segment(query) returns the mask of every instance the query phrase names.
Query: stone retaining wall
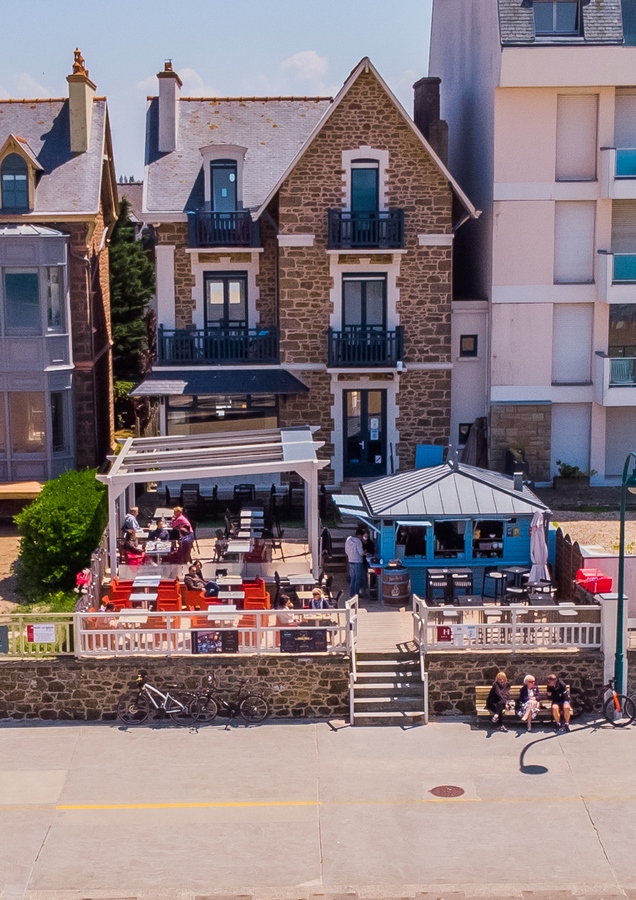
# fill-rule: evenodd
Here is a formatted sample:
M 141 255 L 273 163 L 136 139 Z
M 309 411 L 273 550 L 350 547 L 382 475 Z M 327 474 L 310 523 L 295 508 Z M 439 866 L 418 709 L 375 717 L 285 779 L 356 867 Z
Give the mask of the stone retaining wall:
M 572 698 L 581 702 L 586 711 L 599 710 L 603 675 L 603 654 L 599 651 L 558 650 L 554 651 L 521 653 L 480 651 L 472 653 L 461 652 L 430 652 L 425 656 L 429 680 L 429 710 L 431 714 L 442 715 L 472 714 L 476 711 L 474 685 L 479 684 L 492 684 L 498 671 L 505 671 L 513 684 L 522 684 L 525 674 L 534 674 L 538 684 L 545 684 L 547 674 L 554 672 L 571 686 Z
M 197 658 L 180 657 L 142 660 L 131 658 L 88 660 L 65 658 L 42 660 L 10 660 L 0 663 L 0 719 L 95 720 L 113 720 L 119 695 L 131 689 L 140 667 L 149 673 L 149 681 L 160 688 L 171 683 L 182 684 L 193 691 L 207 687 L 207 675 L 217 669 L 220 674 L 220 693 L 232 692 L 241 678 L 246 678 L 249 685 L 262 691 L 270 705 L 271 715 L 276 718 L 327 717 L 347 717 L 349 709 L 348 683 L 350 666 L 348 657 L 320 655 L 292 656 L 272 655 L 264 656 Z

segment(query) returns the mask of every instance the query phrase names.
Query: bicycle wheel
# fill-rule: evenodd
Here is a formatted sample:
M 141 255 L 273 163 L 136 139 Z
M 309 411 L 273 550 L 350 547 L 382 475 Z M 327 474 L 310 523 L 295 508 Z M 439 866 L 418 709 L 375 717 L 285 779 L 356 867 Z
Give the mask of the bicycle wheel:
M 624 695 L 614 694 L 606 700 L 603 709 L 606 720 L 615 727 L 624 727 L 632 723 L 636 715 L 636 706 L 631 698 Z
M 218 705 L 212 696 L 198 696 L 198 711 L 197 720 L 204 723 L 213 721 L 216 717 L 218 713 Z
M 268 715 L 269 711 L 268 705 L 264 698 L 256 694 L 249 694 L 241 702 L 239 706 L 239 711 L 242 718 L 248 722 L 260 722 Z
M 183 726 L 188 726 L 194 724 L 198 716 L 198 698 L 196 694 L 188 691 L 178 691 L 170 694 L 170 699 L 168 702 L 172 701 L 172 705 L 167 710 L 169 717 L 176 723 Z
M 117 704 L 117 716 L 125 725 L 139 725 L 146 721 L 150 712 L 150 705 L 146 696 L 138 692 L 122 695 Z

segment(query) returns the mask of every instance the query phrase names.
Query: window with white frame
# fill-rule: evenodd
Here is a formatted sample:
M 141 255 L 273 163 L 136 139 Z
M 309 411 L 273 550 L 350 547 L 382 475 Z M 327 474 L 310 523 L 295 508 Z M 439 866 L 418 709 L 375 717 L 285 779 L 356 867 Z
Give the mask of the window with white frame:
M 60 333 L 65 331 L 66 322 L 65 309 L 65 282 L 63 266 L 42 266 L 40 267 L 5 267 L 0 270 L 0 298 L 3 310 L 3 333 L 7 335 L 40 335 L 44 333 Z
M 582 32 L 582 20 L 579 0 L 534 0 L 534 13 L 535 35 L 540 36 L 579 36 Z

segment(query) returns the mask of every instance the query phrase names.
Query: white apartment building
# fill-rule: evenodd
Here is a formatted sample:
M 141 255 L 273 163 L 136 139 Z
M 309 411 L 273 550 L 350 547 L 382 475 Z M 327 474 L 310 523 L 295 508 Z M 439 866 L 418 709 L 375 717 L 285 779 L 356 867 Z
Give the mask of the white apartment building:
M 625 457 L 636 445 L 636 0 L 452 0 L 434 0 L 429 75 L 442 77 L 442 115 L 450 127 L 449 165 L 483 216 L 467 224 L 456 237 L 455 295 L 489 300 L 490 322 L 488 393 L 491 468 L 503 469 L 506 447 L 524 449 L 532 478 L 541 483 L 558 473 L 557 459 L 596 472 L 591 483 L 612 484 L 619 479 Z

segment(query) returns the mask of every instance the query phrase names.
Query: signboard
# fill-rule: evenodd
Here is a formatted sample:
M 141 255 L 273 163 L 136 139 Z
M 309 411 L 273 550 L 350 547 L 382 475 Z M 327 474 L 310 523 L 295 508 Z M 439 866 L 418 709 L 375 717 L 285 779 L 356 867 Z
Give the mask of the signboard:
M 452 642 L 453 638 L 453 634 L 452 627 L 444 625 L 445 626 L 437 626 L 437 642 Z
M 234 631 L 200 631 L 193 634 L 193 653 L 205 654 L 220 653 L 238 653 L 238 630 Z
M 280 645 L 281 652 L 290 653 L 317 652 L 326 652 L 327 648 L 327 643 L 326 630 L 317 628 L 304 629 L 296 628 L 286 630 L 281 630 Z
M 8 626 L 4 625 L 0 627 L 0 654 L 8 654 L 9 650 L 9 630 Z
M 54 624 L 34 624 L 32 625 L 27 625 L 27 641 L 31 643 L 56 643 L 56 629 Z

